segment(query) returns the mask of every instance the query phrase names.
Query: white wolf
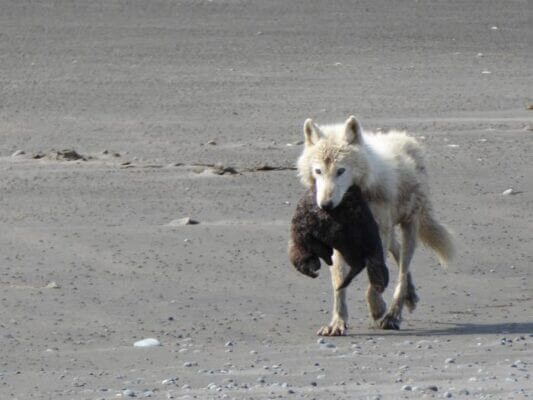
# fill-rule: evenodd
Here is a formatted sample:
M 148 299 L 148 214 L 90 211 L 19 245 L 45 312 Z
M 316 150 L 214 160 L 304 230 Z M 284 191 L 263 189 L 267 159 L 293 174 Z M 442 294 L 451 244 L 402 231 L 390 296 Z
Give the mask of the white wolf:
M 409 270 L 409 266 L 418 238 L 434 250 L 443 266 L 454 256 L 454 249 L 450 233 L 435 219 L 429 195 L 428 178 L 423 158 L 422 148 L 416 140 L 403 132 L 373 133 L 364 132 L 355 117 L 351 116 L 344 124 L 318 126 L 309 118 L 304 123 L 304 149 L 297 162 L 298 173 L 303 184 L 307 187 L 315 186 L 317 206 L 325 209 L 337 207 L 349 187 L 355 184 L 359 186 L 379 227 L 383 248 L 390 251 L 399 267 L 398 281 L 388 312 L 381 295 L 369 286 L 366 297 L 371 318 L 383 329 L 399 329 L 403 304 L 412 312 L 418 300 Z M 318 331 L 318 335 L 344 335 L 347 328 L 347 307 L 345 299 L 345 289 L 337 289 L 344 278 L 344 263 L 340 254 L 335 250 L 330 270 L 334 292 L 334 305 L 331 323 Z M 395 228 L 398 224 L 401 232 L 401 246 L 395 239 Z

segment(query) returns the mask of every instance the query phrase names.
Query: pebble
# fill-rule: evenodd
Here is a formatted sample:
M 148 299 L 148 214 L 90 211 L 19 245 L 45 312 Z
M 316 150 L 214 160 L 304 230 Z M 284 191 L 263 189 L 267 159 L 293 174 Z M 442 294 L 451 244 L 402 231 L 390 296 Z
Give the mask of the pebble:
M 229 341 L 225 343 L 225 347 L 230 347 L 234 346 L 234 343 L 231 341 Z
M 438 391 L 438 387 L 435 385 L 431 385 L 429 386 L 425 389 L 436 392 Z
M 136 396 L 135 392 L 129 389 L 126 389 L 122 391 L 122 395 L 125 397 L 136 397 Z
M 443 393 L 443 397 L 445 398 L 449 398 L 453 397 L 452 393 L 447 391 Z
M 193 365 L 193 363 L 191 362 L 186 362 L 182 365 L 185 367 L 192 367 Z
M 458 392 L 460 396 L 461 395 L 469 395 L 470 393 L 467 389 L 463 389 Z
M 404 385 L 403 387 L 402 385 L 402 390 L 405 391 L 412 391 L 412 386 L 410 385 Z
M 18 150 L 14 152 L 11 156 L 12 157 L 17 157 L 25 154 L 25 151 L 21 150 Z
M 503 194 L 504 196 L 516 194 L 517 193 L 513 190 L 515 189 L 510 188 L 502 192 L 502 196 Z
M 175 384 L 175 383 L 177 379 L 178 378 L 167 378 L 169 379 L 164 379 L 161 383 L 164 385 Z
M 455 359 L 453 358 L 447 358 L 445 361 L 446 365 L 447 364 L 455 363 Z
M 46 288 L 57 289 L 61 288 L 61 286 L 54 281 L 49 282 L 46 286 Z
M 134 343 L 134 347 L 154 347 L 161 346 L 161 344 L 158 339 L 152 338 L 145 338 L 147 339 L 140 340 Z

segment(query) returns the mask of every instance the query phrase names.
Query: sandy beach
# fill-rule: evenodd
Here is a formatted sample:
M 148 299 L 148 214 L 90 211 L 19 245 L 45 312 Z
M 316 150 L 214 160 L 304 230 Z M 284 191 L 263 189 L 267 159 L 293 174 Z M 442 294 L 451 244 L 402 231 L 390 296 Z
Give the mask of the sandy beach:
M 440 1 L 176 1 L 26 1 L 0 1 L 0 369 L 0 399 L 105 399 L 128 398 L 179 399 L 417 399 L 421 398 L 526 399 L 533 398 L 533 120 L 531 82 L 531 6 L 525 1 L 444 2 Z M 354 113 L 368 130 L 406 129 L 424 145 L 436 214 L 455 234 L 459 257 L 444 271 L 431 253 L 420 245 L 410 266 L 421 301 L 413 314 L 405 313 L 401 331 L 387 331 L 371 328 L 364 297 L 367 282 L 366 273 L 357 277 L 348 289 L 350 319 L 348 336 L 319 339 L 315 331 L 330 320 L 333 294 L 327 265 L 314 280 L 301 275 L 290 265 L 287 255 L 288 224 L 303 190 L 293 166 L 302 149 L 302 122 L 310 116 L 318 123 L 341 122 Z M 133 343 L 148 338 L 158 339 L 160 346 L 140 348 Z M 385 296 L 390 302 L 397 270 L 389 258 L 392 282 Z M 182 224 L 185 217 L 199 223 Z

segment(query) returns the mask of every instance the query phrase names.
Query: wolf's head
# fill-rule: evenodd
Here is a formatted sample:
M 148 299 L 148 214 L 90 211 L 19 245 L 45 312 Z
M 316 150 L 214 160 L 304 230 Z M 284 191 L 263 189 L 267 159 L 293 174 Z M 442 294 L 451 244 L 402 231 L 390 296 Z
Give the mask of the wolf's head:
M 323 209 L 332 209 L 339 205 L 348 189 L 355 183 L 360 184 L 366 179 L 368 164 L 365 152 L 361 126 L 354 116 L 350 116 L 344 124 L 319 127 L 311 119 L 307 119 L 304 124 L 304 149 L 297 162 L 298 173 L 302 182 L 306 187 L 315 189 L 317 205 Z

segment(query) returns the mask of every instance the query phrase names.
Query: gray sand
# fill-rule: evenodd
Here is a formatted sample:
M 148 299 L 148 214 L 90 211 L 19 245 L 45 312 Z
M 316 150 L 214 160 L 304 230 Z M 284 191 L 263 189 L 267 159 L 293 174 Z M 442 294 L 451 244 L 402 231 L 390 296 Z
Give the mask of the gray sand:
M 531 100 L 531 9 L 525 1 L 442 2 L 324 1 L 8 1 L 0 3 L 0 293 L 0 399 L 109 399 L 123 396 L 187 399 L 370 399 L 431 398 L 519 399 L 532 397 L 533 331 L 532 251 L 533 195 L 533 112 L 526 109 Z M 286 248 L 288 221 L 303 190 L 292 168 L 301 148 L 301 127 L 305 118 L 312 117 L 319 123 L 342 121 L 353 112 L 369 129 L 406 128 L 426 146 L 434 200 L 439 218 L 456 232 L 460 257 L 444 272 L 426 249 L 418 249 L 412 267 L 421 302 L 414 314 L 406 313 L 401 332 L 370 329 L 364 298 L 366 279 L 363 273 L 349 288 L 350 335 L 317 343 L 316 330 L 329 321 L 332 300 L 328 270 L 324 267 L 315 281 L 298 274 L 288 263 Z M 160 340 L 161 347 L 137 348 L 132 343 L 150 337 Z M 170 223 L 188 216 L 200 224 Z M 61 149 L 74 149 L 82 158 L 67 156 Z M 512 187 L 518 194 L 501 195 Z

